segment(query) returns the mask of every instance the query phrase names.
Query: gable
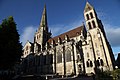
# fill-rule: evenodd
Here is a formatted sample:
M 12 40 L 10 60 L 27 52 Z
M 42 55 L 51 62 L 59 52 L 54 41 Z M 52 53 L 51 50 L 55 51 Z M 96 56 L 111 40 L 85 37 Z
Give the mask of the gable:
M 28 46 L 32 46 L 33 43 L 32 43 L 28 41 L 27 41 L 24 46 L 23 49 L 23 50 Z
M 84 12 L 87 12 L 93 9 L 95 9 L 87 2 L 85 7 Z

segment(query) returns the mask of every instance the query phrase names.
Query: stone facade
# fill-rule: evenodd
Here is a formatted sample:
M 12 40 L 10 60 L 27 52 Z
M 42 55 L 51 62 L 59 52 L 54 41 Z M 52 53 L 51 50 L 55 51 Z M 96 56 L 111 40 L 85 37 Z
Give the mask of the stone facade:
M 44 7 L 42 18 L 40 24 L 40 26 L 38 30 L 35 34 L 34 39 L 34 43 L 31 43 L 34 45 L 30 45 L 30 42 L 27 42 L 27 43 L 23 49 L 24 57 L 23 64 L 26 60 L 26 63 L 30 65 L 27 65 L 26 66 L 27 72 L 33 72 L 39 74 L 55 74 L 65 76 L 74 75 L 96 73 L 96 71 L 98 68 L 104 71 L 107 70 L 108 70 L 112 71 L 114 68 L 114 58 L 111 47 L 110 46 L 105 34 L 104 28 L 102 24 L 101 20 L 98 19 L 97 14 L 95 11 L 95 10 L 87 1 L 84 11 L 84 15 L 86 24 L 86 28 L 84 24 L 79 27 L 54 37 L 50 37 L 52 33 L 48 31 L 47 18 L 46 7 Z M 28 45 L 34 48 L 31 50 L 29 50 L 29 54 L 27 55 L 25 54 L 27 49 L 26 49 Z

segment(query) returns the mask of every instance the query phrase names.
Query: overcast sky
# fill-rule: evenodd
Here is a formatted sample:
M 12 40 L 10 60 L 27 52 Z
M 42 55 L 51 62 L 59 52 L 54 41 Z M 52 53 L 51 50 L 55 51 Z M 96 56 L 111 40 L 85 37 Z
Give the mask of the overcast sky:
M 53 36 L 60 34 L 74 28 L 79 26 L 84 22 L 84 18 L 83 13 L 86 2 L 86 0 L 0 0 L 0 23 L 1 23 L 3 19 L 8 17 L 9 16 L 13 16 L 17 25 L 17 28 L 19 32 L 20 36 L 20 40 L 23 44 L 24 45 L 27 40 L 33 41 L 33 37 L 35 32 L 39 26 L 41 18 L 44 5 L 46 2 L 47 10 L 48 22 L 49 30 L 51 30 L 53 34 Z M 108 39 L 112 47 L 114 53 L 116 56 L 119 51 L 120 53 L 120 0 L 88 0 L 89 3 L 94 6 L 95 9 L 98 15 L 99 19 L 101 19 L 103 23 L 106 33 Z

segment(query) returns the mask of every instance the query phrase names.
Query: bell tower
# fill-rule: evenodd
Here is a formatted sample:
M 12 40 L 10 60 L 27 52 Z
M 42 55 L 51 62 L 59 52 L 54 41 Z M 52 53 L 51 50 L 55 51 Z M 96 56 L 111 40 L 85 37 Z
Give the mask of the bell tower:
M 98 20 L 97 15 L 93 7 L 94 6 L 92 6 L 87 2 L 85 7 L 84 14 L 85 19 L 87 27 L 87 30 L 90 30 L 95 28 L 98 27 L 97 20 L 97 18 Z
M 42 16 L 39 28 L 38 29 L 35 34 L 34 39 L 34 43 L 38 44 L 40 47 L 42 51 L 45 47 L 45 45 L 48 40 L 51 36 L 51 32 L 48 32 L 48 28 L 47 17 L 46 6 L 45 4 L 44 9 L 42 15 Z M 35 49 L 35 46 L 34 47 Z
M 98 68 L 104 70 L 110 70 L 110 71 L 114 69 L 114 60 L 115 60 L 113 55 L 111 47 L 106 37 L 106 36 L 103 25 L 102 24 L 101 20 L 98 19 L 96 12 L 93 6 L 91 6 L 87 1 L 84 11 L 84 16 L 86 24 L 87 31 L 89 34 L 90 35 L 86 37 L 89 37 L 90 36 L 89 40 L 87 40 L 88 44 L 90 45 L 90 49 L 93 49 L 93 52 L 90 52 L 95 55 L 93 55 L 94 57 L 94 62 L 93 60 L 96 69 Z

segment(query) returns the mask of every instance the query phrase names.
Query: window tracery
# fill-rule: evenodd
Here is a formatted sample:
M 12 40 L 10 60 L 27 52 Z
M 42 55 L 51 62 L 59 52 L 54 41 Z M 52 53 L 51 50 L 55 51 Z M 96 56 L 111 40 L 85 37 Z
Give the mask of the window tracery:
M 57 63 L 62 63 L 62 54 L 59 50 L 57 53 Z
M 104 63 L 102 59 L 100 59 L 100 56 L 97 60 L 97 66 L 99 67 L 100 66 L 104 66 Z
M 67 49 L 65 53 L 65 61 L 67 62 L 71 61 L 71 50 L 69 49 Z
M 89 58 L 87 62 L 86 60 L 86 66 L 89 67 L 93 67 L 93 64 L 91 60 Z

